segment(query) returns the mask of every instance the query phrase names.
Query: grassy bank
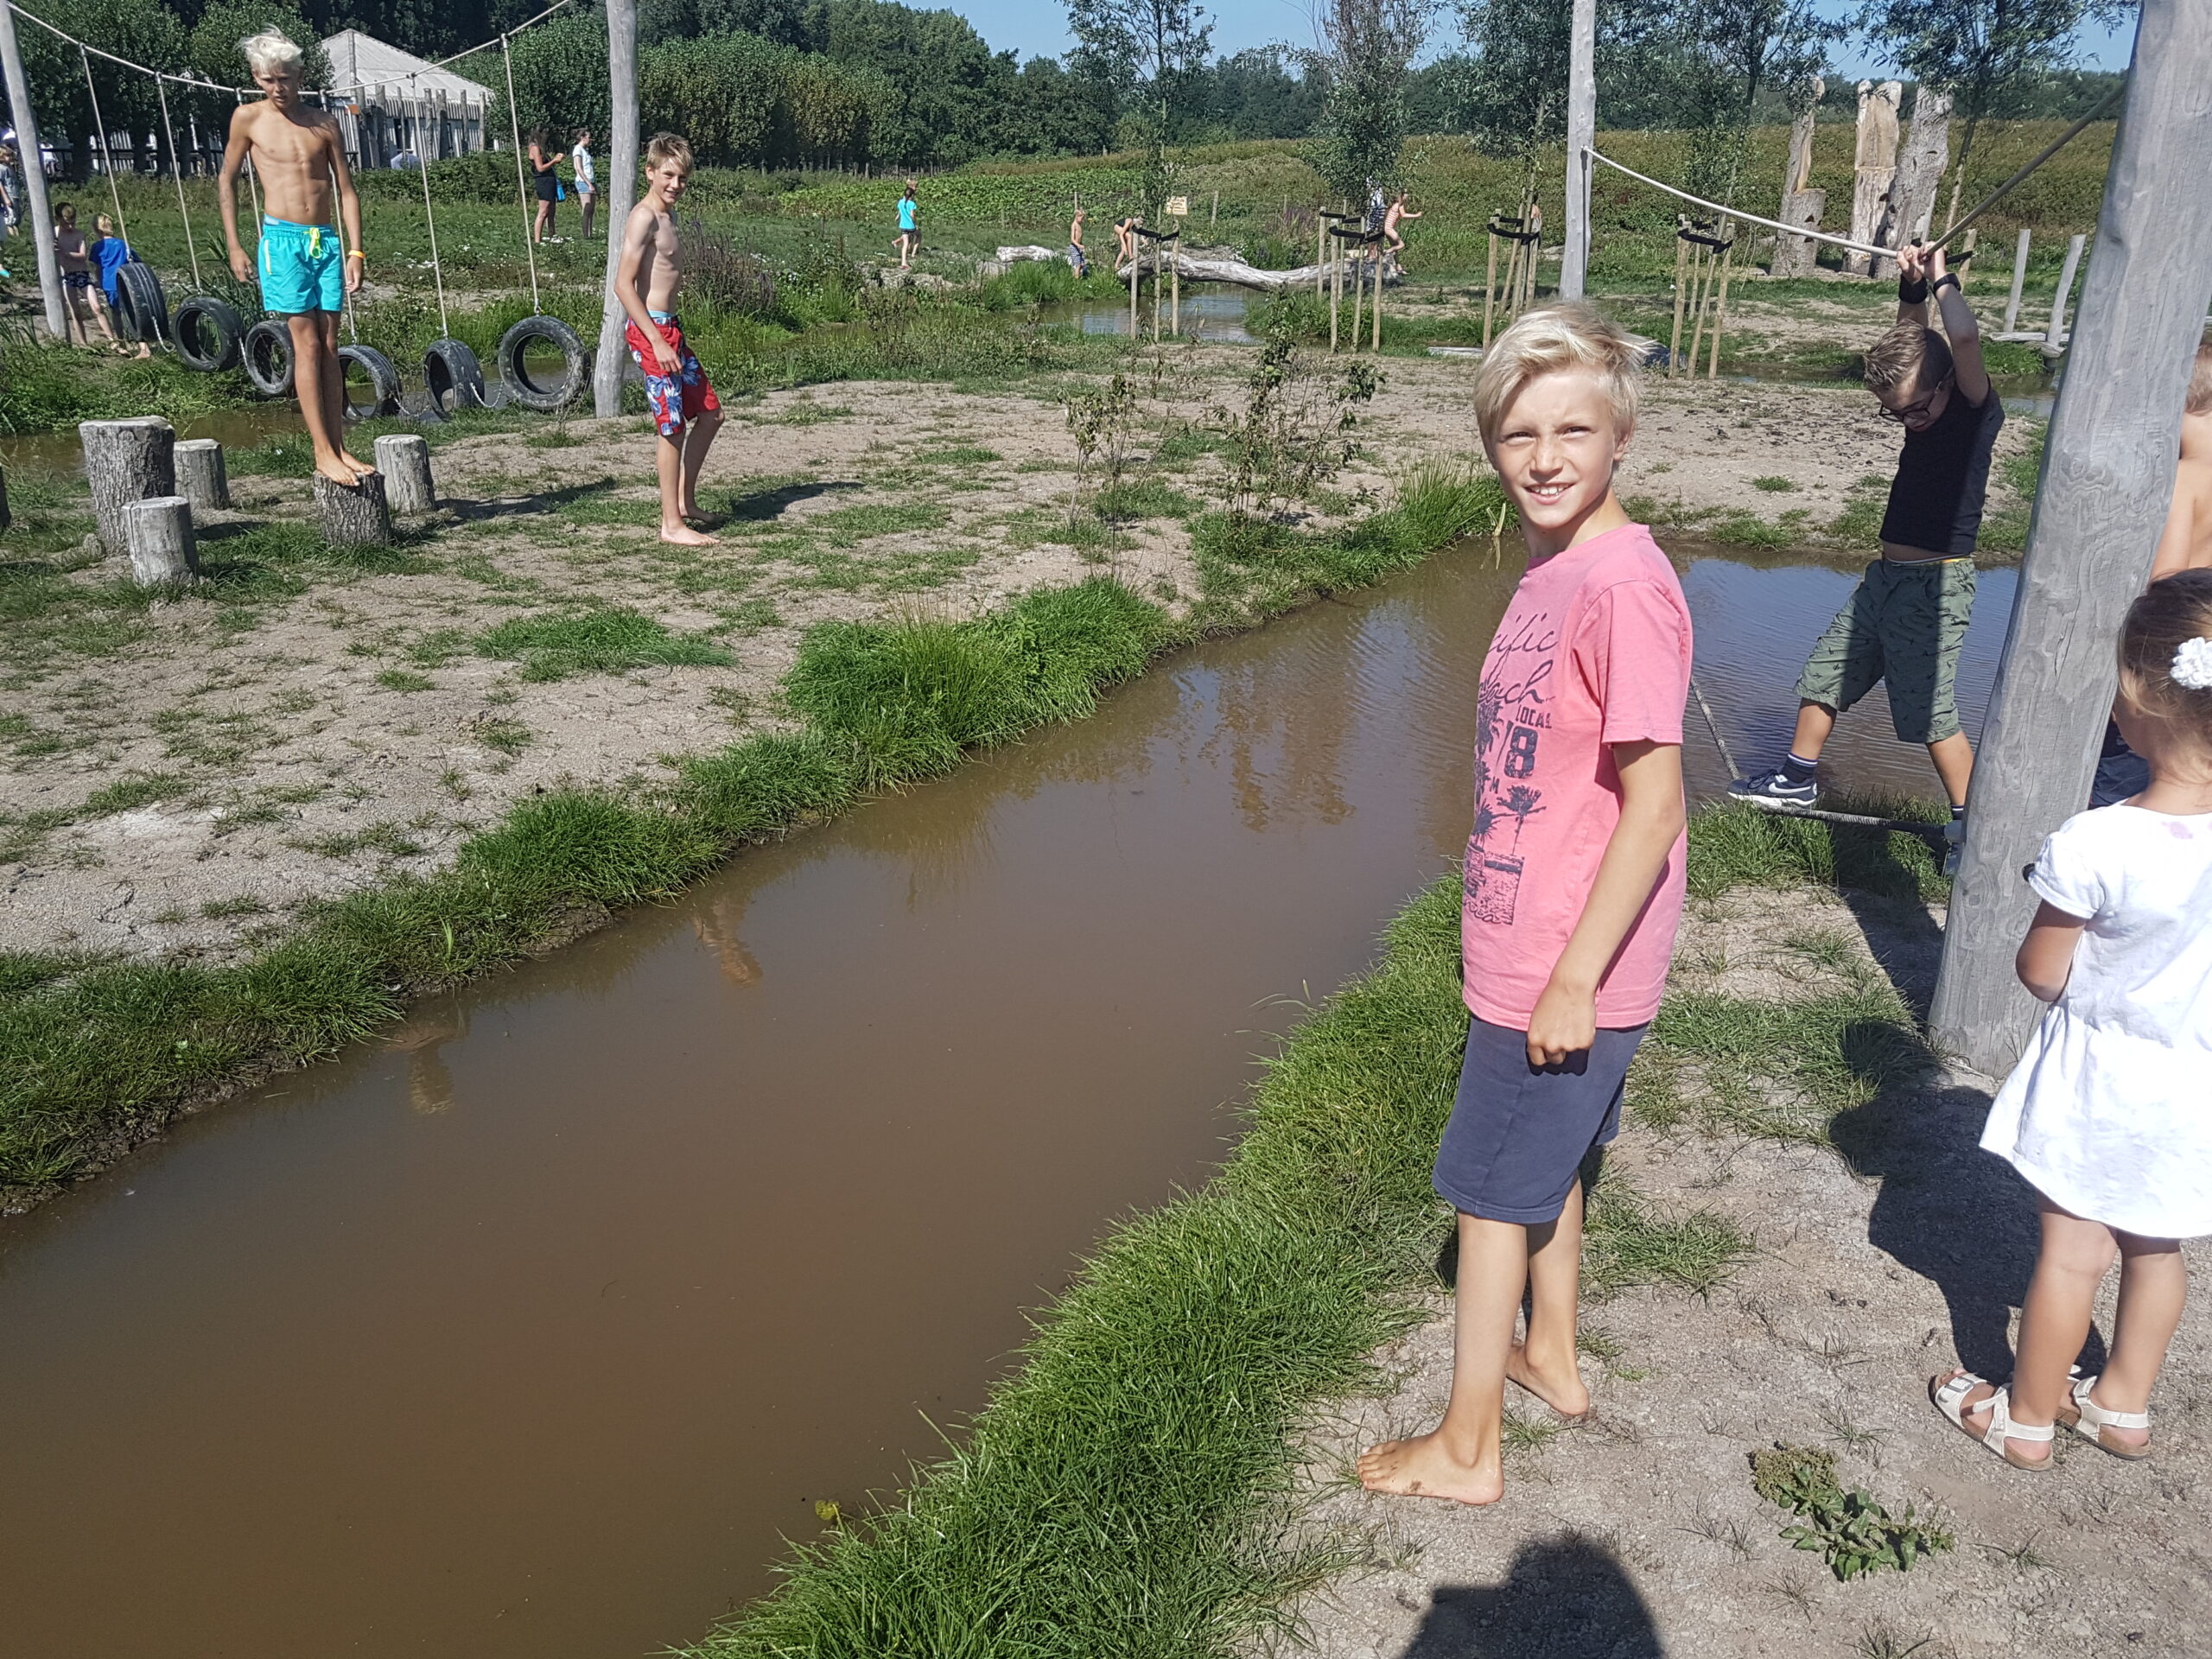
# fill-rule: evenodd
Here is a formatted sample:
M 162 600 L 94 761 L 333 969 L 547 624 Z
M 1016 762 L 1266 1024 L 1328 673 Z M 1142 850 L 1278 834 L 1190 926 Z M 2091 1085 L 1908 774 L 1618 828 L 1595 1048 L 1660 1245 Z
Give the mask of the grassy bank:
M 1041 1315 L 1020 1372 L 999 1389 L 957 1452 L 918 1475 L 896 1507 L 800 1550 L 780 1591 L 693 1649 L 694 1659 L 855 1658 L 892 1654 L 1226 1655 L 1281 1624 L 1291 1597 L 1347 1563 L 1329 1538 L 1298 1527 L 1292 1433 L 1313 1405 L 1372 1382 L 1367 1356 L 1423 1317 L 1448 1218 L 1429 1188 L 1430 1161 L 1451 1104 L 1465 1022 L 1458 983 L 1458 885 L 1446 881 L 1418 898 L 1390 926 L 1380 965 L 1337 995 L 1292 1034 L 1255 1089 L 1238 1152 L 1210 1185 L 1114 1233 L 1070 1290 Z M 1751 1243 L 1717 1213 L 1662 1214 L 1610 1174 L 1592 1196 L 1586 1283 L 1593 1298 L 1644 1284 L 1700 1294 L 1725 1278 Z M 1922 880 L 1910 848 L 1724 809 L 1693 821 L 1693 861 L 1701 893 L 1751 876 L 1772 885 L 1861 874 L 1899 886 Z M 1842 1014 L 1823 1007 L 1796 1025 L 1805 1113 L 1845 1109 L 1924 1055 L 1895 994 L 1868 985 Z M 1741 1050 L 1746 1026 L 1695 1000 L 1674 1000 L 1630 1090 L 1637 1123 L 1669 1129 L 1688 1112 L 1674 1084 L 1757 1069 Z
M 977 620 L 821 624 L 805 636 L 782 690 L 800 726 L 681 762 L 673 783 L 647 790 L 565 790 L 529 798 L 494 828 L 463 843 L 452 867 L 430 877 L 397 879 L 308 909 L 300 931 L 234 967 L 103 960 L 63 952 L 0 954 L 0 1195 L 34 1198 L 155 1133 L 182 1105 L 279 1065 L 302 1064 L 368 1033 L 416 995 L 486 972 L 596 925 L 618 906 L 670 893 L 745 843 L 840 810 L 864 792 L 943 772 L 967 752 L 1090 710 L 1100 689 L 1136 674 L 1154 655 L 1206 631 L 1243 625 L 1308 597 L 1360 585 L 1410 564 L 1495 512 L 1495 481 L 1432 473 L 1409 481 L 1397 506 L 1338 533 L 1280 536 L 1223 552 L 1211 597 L 1188 622 L 1106 577 L 1031 594 Z

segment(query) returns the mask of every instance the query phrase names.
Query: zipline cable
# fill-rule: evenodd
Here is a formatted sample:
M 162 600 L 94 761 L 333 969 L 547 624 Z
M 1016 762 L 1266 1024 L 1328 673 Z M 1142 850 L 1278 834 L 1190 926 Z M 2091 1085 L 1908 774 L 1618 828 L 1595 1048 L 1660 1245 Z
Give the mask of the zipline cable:
M 2128 80 L 2124 76 L 2102 100 L 1966 214 L 1946 229 L 1931 246 L 1940 246 L 1968 226 L 1997 201 L 2011 191 L 2107 111 L 2125 90 Z
M 518 105 L 517 102 L 512 69 L 512 56 L 507 36 L 503 35 L 499 37 L 510 104 L 510 113 L 515 146 L 518 192 L 522 204 L 524 248 L 530 272 L 534 315 L 542 315 L 533 244 L 531 234 L 532 218 L 530 193 L 524 178 L 524 158 L 519 125 Z
M 166 140 L 188 246 L 194 287 L 202 287 L 195 243 L 194 239 L 185 190 L 182 184 L 180 162 L 163 83 L 157 79 L 156 83 L 160 102 Z

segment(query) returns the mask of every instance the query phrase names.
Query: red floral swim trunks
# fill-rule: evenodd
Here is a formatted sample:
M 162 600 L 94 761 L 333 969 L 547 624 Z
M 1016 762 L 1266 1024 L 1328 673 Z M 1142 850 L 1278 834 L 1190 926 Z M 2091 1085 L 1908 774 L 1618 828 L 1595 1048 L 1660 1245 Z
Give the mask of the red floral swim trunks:
M 663 340 L 678 355 L 681 365 L 678 374 L 662 373 L 650 343 L 633 321 L 626 323 L 625 340 L 642 372 L 647 404 L 661 435 L 672 438 L 681 435 L 686 423 L 706 412 L 719 412 L 719 399 L 698 362 L 686 345 L 679 322 L 672 316 L 664 319 L 656 315 L 654 323 Z

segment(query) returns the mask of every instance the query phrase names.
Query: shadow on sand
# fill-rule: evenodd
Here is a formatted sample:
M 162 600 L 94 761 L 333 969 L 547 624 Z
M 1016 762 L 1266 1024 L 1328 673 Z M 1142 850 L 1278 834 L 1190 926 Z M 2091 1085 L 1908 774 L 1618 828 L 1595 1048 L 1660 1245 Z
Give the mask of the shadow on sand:
M 1599 1543 L 1575 1532 L 1526 1544 L 1515 1557 L 1505 1581 L 1495 1586 L 1440 1586 L 1402 1659 L 1662 1659 L 1666 1650 L 1643 1599 L 1617 1558 Z

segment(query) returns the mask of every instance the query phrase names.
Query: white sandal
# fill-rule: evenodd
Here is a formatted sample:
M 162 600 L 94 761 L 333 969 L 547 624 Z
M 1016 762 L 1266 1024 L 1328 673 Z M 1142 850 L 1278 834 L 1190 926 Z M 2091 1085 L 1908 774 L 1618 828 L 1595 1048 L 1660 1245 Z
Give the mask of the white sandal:
M 2147 1411 L 2133 1413 L 2112 1411 L 2097 1404 L 2090 1396 L 2099 1377 L 2076 1377 L 2071 1386 L 2073 1415 L 2069 1426 L 2109 1453 L 2126 1460 L 2141 1460 L 2149 1455 L 2151 1446 L 2148 1440 L 2139 1445 L 2107 1440 L 2102 1432 L 2107 1428 L 2148 1430 L 2151 1422 Z M 2060 1418 L 2065 1421 L 2067 1414 L 2063 1408 Z
M 1930 1378 L 1930 1398 L 1940 1412 L 1963 1433 L 2018 1468 L 2031 1471 L 2047 1470 L 2051 1465 L 2051 1456 L 2032 1460 L 2018 1456 L 2006 1443 L 2009 1439 L 2031 1443 L 2050 1443 L 2055 1440 L 2056 1424 L 2036 1426 L 2014 1422 L 2009 1416 L 2008 1390 L 1997 1387 L 1989 1398 L 1967 1408 L 1965 1399 L 1976 1387 L 1990 1386 L 1984 1378 L 1963 1370 L 1948 1379 Z M 1986 1409 L 1992 1414 L 1986 1431 L 1977 1431 L 1964 1421 L 1966 1412 Z

